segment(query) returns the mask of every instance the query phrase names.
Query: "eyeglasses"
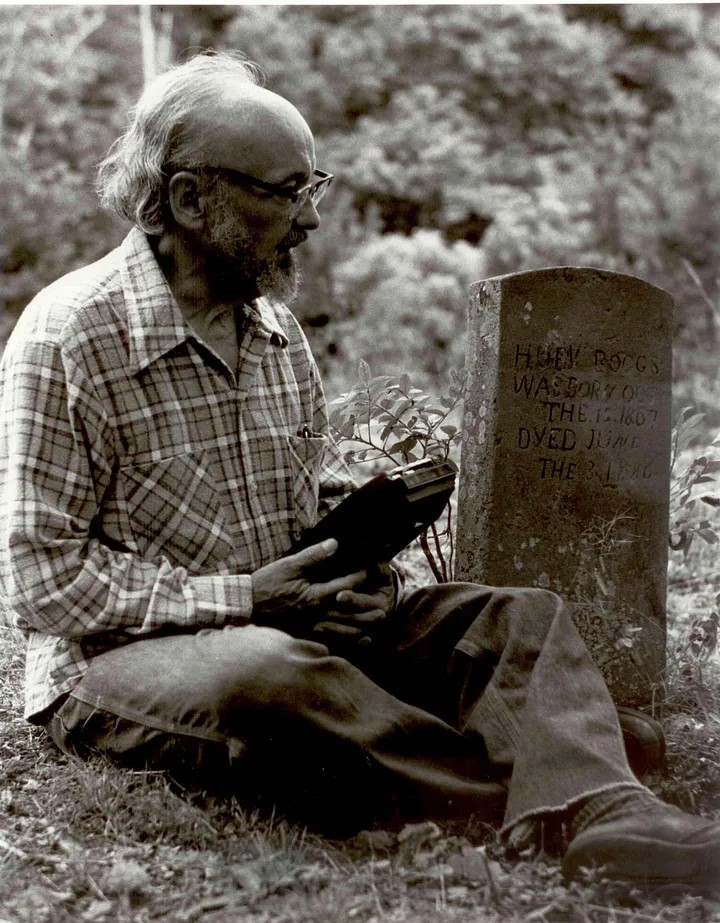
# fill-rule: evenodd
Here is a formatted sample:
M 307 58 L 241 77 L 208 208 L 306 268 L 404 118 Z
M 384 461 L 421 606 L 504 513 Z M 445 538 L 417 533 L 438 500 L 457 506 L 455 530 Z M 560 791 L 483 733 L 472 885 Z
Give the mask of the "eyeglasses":
M 260 189 L 286 201 L 295 206 L 294 211 L 299 213 L 309 199 L 317 206 L 334 179 L 334 175 L 320 170 L 315 170 L 311 182 L 299 188 L 284 186 L 268 183 L 254 176 L 223 166 L 204 166 L 193 170 L 218 174 L 226 178 L 231 182 Z

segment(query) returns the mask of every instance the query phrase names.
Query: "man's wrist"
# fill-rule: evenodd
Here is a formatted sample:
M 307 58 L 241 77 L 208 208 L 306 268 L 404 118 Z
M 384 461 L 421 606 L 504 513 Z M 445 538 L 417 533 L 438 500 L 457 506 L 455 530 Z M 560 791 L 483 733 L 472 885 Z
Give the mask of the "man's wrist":
M 195 597 L 199 620 L 206 624 L 246 623 L 250 620 L 253 606 L 251 575 L 247 574 L 238 575 L 206 575 L 189 578 Z

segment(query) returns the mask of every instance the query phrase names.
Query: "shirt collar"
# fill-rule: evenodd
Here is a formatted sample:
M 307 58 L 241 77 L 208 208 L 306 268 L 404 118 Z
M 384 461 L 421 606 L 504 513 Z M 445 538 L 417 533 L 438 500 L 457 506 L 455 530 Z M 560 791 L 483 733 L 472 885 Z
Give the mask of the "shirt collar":
M 160 268 L 144 233 L 139 228 L 133 228 L 120 246 L 121 264 L 120 270 L 127 311 L 129 342 L 129 370 L 136 373 L 194 335 L 192 329 L 184 317 Z M 260 297 L 250 306 L 249 315 L 254 322 L 257 332 L 269 339 L 271 344 L 285 349 L 289 341 L 280 322 L 280 308 L 266 298 Z
M 120 269 L 127 314 L 129 342 L 129 370 L 135 374 L 190 337 L 192 332 L 183 315 L 156 260 L 145 234 L 139 228 L 133 228 L 120 246 L 121 263 Z
M 270 339 L 270 344 L 284 349 L 288 345 L 289 339 L 282 326 L 280 319 L 281 313 L 284 307 L 277 303 L 265 297 L 259 297 L 249 308 L 248 314 L 251 320 L 255 322 L 257 329 Z

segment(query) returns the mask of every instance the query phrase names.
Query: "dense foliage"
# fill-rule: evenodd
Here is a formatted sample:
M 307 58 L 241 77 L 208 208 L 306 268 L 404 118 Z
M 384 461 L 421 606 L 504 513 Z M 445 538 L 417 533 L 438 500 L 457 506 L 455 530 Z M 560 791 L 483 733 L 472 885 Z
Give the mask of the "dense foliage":
M 0 7 L 0 61 L 0 298 L 8 324 L 41 285 L 104 252 L 122 237 L 123 226 L 98 211 L 93 189 L 94 166 L 125 123 L 125 112 L 142 87 L 143 44 L 159 66 L 206 47 L 240 50 L 265 68 L 268 86 L 296 102 L 316 132 L 319 164 L 339 176 L 323 205 L 324 227 L 305 248 L 305 286 L 298 308 L 333 388 L 350 385 L 346 372 L 364 356 L 376 374 L 411 371 L 421 385 L 432 385 L 462 364 L 464 316 L 468 284 L 481 277 L 550 264 L 598 265 L 636 274 L 670 290 L 678 303 L 678 343 L 710 350 L 716 344 L 720 126 L 720 12 L 714 4 L 610 5 L 306 6 L 155 7 L 142 23 L 137 7 Z

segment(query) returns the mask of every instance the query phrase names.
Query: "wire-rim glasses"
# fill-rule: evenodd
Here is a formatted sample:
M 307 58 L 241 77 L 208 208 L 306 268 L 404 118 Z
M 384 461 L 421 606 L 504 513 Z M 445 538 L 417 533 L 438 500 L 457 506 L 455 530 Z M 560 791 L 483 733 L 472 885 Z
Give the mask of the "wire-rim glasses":
M 295 206 L 297 211 L 301 210 L 309 199 L 317 206 L 334 179 L 334 175 L 318 169 L 314 171 L 310 182 L 300 188 L 285 186 L 269 183 L 254 176 L 225 166 L 203 166 L 196 168 L 187 168 L 192 172 L 215 173 L 236 184 L 258 188 Z

